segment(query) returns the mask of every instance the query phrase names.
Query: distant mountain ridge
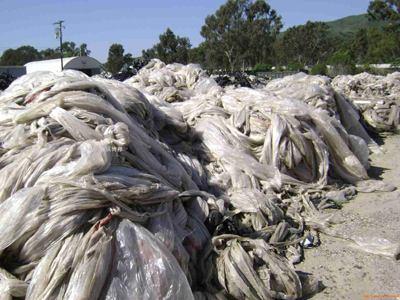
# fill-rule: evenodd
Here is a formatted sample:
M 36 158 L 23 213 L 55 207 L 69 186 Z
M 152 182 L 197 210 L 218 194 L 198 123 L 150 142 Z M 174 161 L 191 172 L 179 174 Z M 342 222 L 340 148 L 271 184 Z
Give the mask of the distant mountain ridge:
M 330 21 L 319 21 L 328 25 L 329 28 L 332 35 L 337 36 L 349 37 L 358 32 L 360 29 L 379 28 L 383 27 L 386 23 L 383 21 L 374 21 L 370 19 L 368 14 L 362 14 L 358 15 L 353 15 L 341 18 L 336 20 Z M 280 32 L 278 36 L 280 38 L 282 38 L 284 33 L 287 29 Z
M 385 23 L 381 21 L 370 21 L 368 14 L 361 14 L 359 15 L 355 15 L 342 18 L 337 20 L 325 22 L 329 27 L 332 34 L 337 35 L 348 35 L 355 34 L 359 30 L 364 28 L 367 29 L 373 27 L 382 27 Z

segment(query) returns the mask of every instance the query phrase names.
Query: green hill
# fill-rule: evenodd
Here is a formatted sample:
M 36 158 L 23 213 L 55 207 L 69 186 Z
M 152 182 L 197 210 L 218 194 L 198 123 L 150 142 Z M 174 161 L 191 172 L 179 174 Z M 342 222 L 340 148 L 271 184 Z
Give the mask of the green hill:
M 368 14 L 360 14 L 362 15 L 357 15 L 345 17 L 334 21 L 325 22 L 330 28 L 331 32 L 336 35 L 348 35 L 356 33 L 360 29 L 364 28 L 377 27 L 382 27 L 384 23 L 380 21 L 372 21 L 368 19 Z
M 348 16 L 340 19 L 329 21 L 320 21 L 326 23 L 329 27 L 332 35 L 336 36 L 349 37 L 356 33 L 359 30 L 363 28 L 367 29 L 373 27 L 379 28 L 384 26 L 385 22 L 381 21 L 370 21 L 368 14 L 361 14 L 359 15 Z M 279 37 L 282 37 L 285 31 L 279 33 Z

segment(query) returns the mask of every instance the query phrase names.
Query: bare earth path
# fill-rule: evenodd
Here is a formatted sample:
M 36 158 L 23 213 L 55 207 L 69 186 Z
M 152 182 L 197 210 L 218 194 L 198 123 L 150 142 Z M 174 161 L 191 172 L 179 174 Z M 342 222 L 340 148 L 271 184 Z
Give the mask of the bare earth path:
M 364 252 L 353 248 L 347 243 L 341 240 L 321 235 L 321 245 L 317 248 L 305 250 L 305 261 L 296 267 L 297 269 L 317 275 L 326 287 L 323 291 L 316 295 L 311 299 L 382 299 L 386 300 L 394 298 L 387 295 L 398 295 L 400 300 L 400 262 L 390 258 Z M 372 154 L 371 159 L 371 177 L 379 178 L 396 186 L 398 190 L 388 193 L 381 193 L 359 194 L 340 210 L 335 213 L 346 221 L 333 227 L 342 230 L 347 233 L 368 237 L 369 236 L 382 237 L 394 242 L 400 242 L 400 135 L 386 137 L 384 141 L 384 154 Z M 386 295 L 385 297 L 376 297 L 380 295 Z

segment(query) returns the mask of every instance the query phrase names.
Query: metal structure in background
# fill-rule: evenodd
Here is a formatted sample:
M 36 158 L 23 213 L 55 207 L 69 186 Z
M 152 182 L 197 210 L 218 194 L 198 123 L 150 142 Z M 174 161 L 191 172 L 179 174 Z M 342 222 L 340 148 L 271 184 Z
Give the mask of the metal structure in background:
M 63 56 L 62 39 L 62 30 L 66 28 L 65 27 L 63 24 L 65 21 L 63 20 L 61 20 L 54 23 L 52 24 L 56 26 L 55 30 L 56 38 L 59 38 L 60 44 L 61 66 L 61 70 L 63 70 L 64 69 L 63 64 Z

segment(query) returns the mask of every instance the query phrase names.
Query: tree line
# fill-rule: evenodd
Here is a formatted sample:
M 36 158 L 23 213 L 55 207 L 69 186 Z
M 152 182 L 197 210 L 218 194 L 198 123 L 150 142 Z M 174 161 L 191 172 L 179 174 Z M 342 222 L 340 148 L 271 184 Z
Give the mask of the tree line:
M 34 46 L 25 45 L 14 49 L 8 49 L 4 51 L 0 58 L 0 65 L 10 66 L 14 65 L 21 66 L 29 62 L 41 60 L 54 59 L 60 57 L 60 47 L 54 48 L 48 48 L 40 51 L 33 47 Z M 89 56 L 91 51 L 88 48 L 87 44 L 83 43 L 78 46 L 73 42 L 67 41 L 62 44 L 63 52 L 65 57 L 78 56 Z
M 177 36 L 169 27 L 159 37 L 159 41 L 151 48 L 142 51 L 142 59 L 158 58 L 167 63 L 177 62 L 185 64 L 190 63 L 198 63 L 208 70 L 234 71 L 239 70 L 267 71 L 273 66 L 283 66 L 287 69 L 296 71 L 303 69 L 307 66 L 312 67 L 312 73 L 324 74 L 328 71 L 326 65 L 332 65 L 338 73 L 351 73 L 356 71 L 356 64 L 372 64 L 387 63 L 400 64 L 400 0 L 372 0 L 368 8 L 369 20 L 382 21 L 382 26 L 374 26 L 360 29 L 353 34 L 345 35 L 333 34 L 327 24 L 323 22 L 308 22 L 304 25 L 294 26 L 282 32 L 282 17 L 265 0 L 228 0 L 225 4 L 221 5 L 214 14 L 207 16 L 200 32 L 204 40 L 196 47 L 192 47 L 189 38 Z M 109 58 L 115 55 L 110 50 Z M 124 63 L 120 59 L 120 64 L 116 69 Z M 109 59 L 108 63 L 113 64 Z
M 243 70 L 266 71 L 270 69 L 272 65 L 281 66 L 291 70 L 300 70 L 306 66 L 313 67 L 313 73 L 326 73 L 326 64 L 331 65 L 348 74 L 355 70 L 355 64 L 386 63 L 399 63 L 400 51 L 400 0 L 375 0 L 371 1 L 368 9 L 369 19 L 383 21 L 382 26 L 363 28 L 354 34 L 346 35 L 336 35 L 331 32 L 329 26 L 323 22 L 308 22 L 304 25 L 294 26 L 282 32 L 282 17 L 264 0 L 228 0 L 222 5 L 214 13 L 206 17 L 200 33 L 204 40 L 196 47 L 192 47 L 189 38 L 177 36 L 169 27 L 159 37 L 159 41 L 151 48 L 142 50 L 142 60 L 158 58 L 167 63 L 177 62 L 185 64 L 190 63 L 198 63 L 208 70 L 217 70 L 228 71 Z M 39 51 L 30 46 L 23 46 L 19 48 L 6 50 L 0 59 L 0 65 L 11 64 L 21 65 L 29 61 L 59 57 L 59 48 Z M 107 70 L 114 74 L 124 66 L 134 63 L 138 58 L 134 58 L 131 53 L 126 53 L 121 44 L 112 44 L 109 50 L 107 62 L 105 66 Z M 72 42 L 67 42 L 63 44 L 64 56 L 86 55 L 90 53 L 85 43 L 78 47 Z

